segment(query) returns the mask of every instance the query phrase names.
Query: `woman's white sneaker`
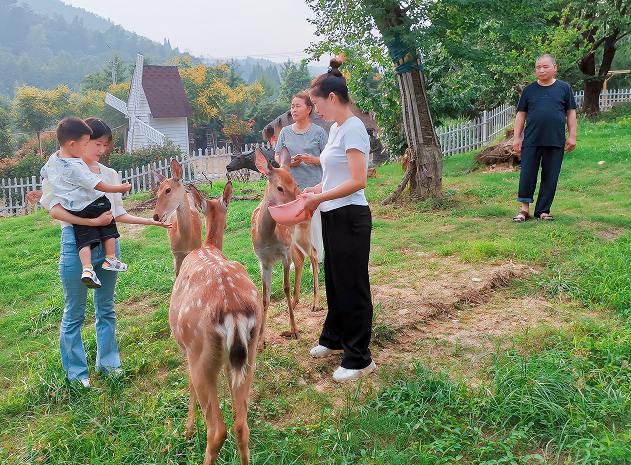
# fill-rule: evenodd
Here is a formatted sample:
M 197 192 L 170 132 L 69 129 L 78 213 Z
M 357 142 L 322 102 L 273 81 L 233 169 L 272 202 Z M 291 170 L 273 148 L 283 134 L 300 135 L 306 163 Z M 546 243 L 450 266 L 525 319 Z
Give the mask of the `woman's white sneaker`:
M 376 369 L 376 364 L 371 360 L 371 364 L 366 367 L 362 369 L 350 369 L 344 368 L 340 366 L 334 372 L 332 376 L 335 382 L 342 383 L 358 379 L 370 373 Z
M 311 349 L 310 352 L 311 355 L 316 358 L 321 358 L 326 357 L 330 355 L 339 353 L 343 353 L 343 350 L 339 349 L 331 349 L 327 347 L 321 345 L 317 345 L 317 346 Z

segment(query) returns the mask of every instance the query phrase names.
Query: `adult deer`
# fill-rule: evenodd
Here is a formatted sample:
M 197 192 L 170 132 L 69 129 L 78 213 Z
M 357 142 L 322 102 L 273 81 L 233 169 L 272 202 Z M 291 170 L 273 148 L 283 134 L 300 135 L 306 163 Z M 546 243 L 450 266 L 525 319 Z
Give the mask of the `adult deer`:
M 184 258 L 193 250 L 202 247 L 202 226 L 201 217 L 190 194 L 186 190 L 182 183 L 183 173 L 182 166 L 175 160 L 171 160 L 171 167 L 172 178 L 168 178 L 156 172 L 153 173 L 159 180 L 161 184 L 157 192 L 157 200 L 153 216 L 154 220 L 163 222 L 167 220 L 173 224 L 168 231 L 170 246 L 174 259 L 174 270 L 177 277 Z
M 214 464 L 228 433 L 223 421 L 217 390 L 218 375 L 224 365 L 233 402 L 235 441 L 243 464 L 249 463 L 249 428 L 247 424 L 247 405 L 254 372 L 257 343 L 263 328 L 263 309 L 260 294 L 241 263 L 227 260 L 222 251 L 227 209 L 233 191 L 230 181 L 226 186 L 221 199 L 207 200 L 192 186 L 192 195 L 205 216 L 207 234 L 203 247 L 193 251 L 184 259 L 172 291 L 169 314 L 171 333 L 181 348 L 185 350 L 188 362 L 190 375 L 189 381 L 190 397 L 185 437 L 191 437 L 194 432 L 196 399 L 200 403 L 207 427 L 207 443 L 203 465 Z
M 260 172 L 266 175 L 268 179 L 262 201 L 252 213 L 251 222 L 251 233 L 254 250 L 259 260 L 261 270 L 264 313 L 266 319 L 270 300 L 272 268 L 277 261 L 281 260 L 283 264 L 283 290 L 286 297 L 289 313 L 290 331 L 283 332 L 282 336 L 298 338 L 299 334 L 295 320 L 294 311 L 299 299 L 301 277 L 306 254 L 310 258 L 313 275 L 313 296 L 312 311 L 319 311 L 319 292 L 318 281 L 319 267 L 315 247 L 311 244 L 310 220 L 291 226 L 280 225 L 274 221 L 268 210 L 268 206 L 282 204 L 295 200 L 296 196 L 301 193 L 289 171 L 290 154 L 284 146 L 280 153 L 280 168 L 274 168 L 260 151 L 256 148 L 256 163 Z M 295 267 L 293 298 L 290 293 L 290 264 L 293 260 Z M 264 344 L 264 328 L 259 343 L 261 349 Z

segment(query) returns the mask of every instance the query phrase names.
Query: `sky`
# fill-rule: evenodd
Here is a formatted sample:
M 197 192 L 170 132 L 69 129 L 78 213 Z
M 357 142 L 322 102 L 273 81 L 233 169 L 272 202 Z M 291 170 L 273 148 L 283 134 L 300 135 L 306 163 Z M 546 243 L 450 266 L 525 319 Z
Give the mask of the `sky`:
M 67 4 L 85 9 L 140 35 L 159 42 L 169 39 L 171 46 L 196 56 L 227 59 L 234 58 L 266 58 L 275 62 L 283 62 L 290 59 L 296 62 L 308 56 L 303 50 L 312 42 L 317 42 L 318 38 L 314 35 L 315 27 L 306 20 L 315 16 L 303 0 L 105 0 L 62 0 Z

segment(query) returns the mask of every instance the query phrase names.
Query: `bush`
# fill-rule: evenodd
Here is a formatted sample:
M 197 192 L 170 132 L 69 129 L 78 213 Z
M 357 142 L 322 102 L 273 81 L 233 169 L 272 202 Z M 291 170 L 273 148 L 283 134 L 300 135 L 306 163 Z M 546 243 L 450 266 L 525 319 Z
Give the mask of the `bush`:
M 37 137 L 30 138 L 24 143 L 20 147 L 13 156 L 2 160 L 0 163 L 0 178 L 29 178 L 34 175 L 39 176 L 40 170 L 50 155 L 57 150 L 57 143 L 54 134 L 46 133 L 42 133 L 42 145 L 43 155 L 38 154 L 39 146 Z
M 168 139 L 164 146 L 157 145 L 153 146 L 148 146 L 138 150 L 128 153 L 122 153 L 119 151 L 112 152 L 109 156 L 109 166 L 115 170 L 123 172 L 130 169 L 144 166 L 150 163 L 157 162 L 160 160 L 175 158 L 181 154 L 179 147 Z

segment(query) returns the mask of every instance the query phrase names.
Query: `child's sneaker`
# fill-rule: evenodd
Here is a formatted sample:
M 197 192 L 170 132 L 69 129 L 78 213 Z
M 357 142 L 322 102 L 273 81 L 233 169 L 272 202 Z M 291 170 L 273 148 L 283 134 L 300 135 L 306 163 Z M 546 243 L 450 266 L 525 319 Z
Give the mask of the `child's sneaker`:
M 106 258 L 102 266 L 103 269 L 112 271 L 125 272 L 128 268 L 127 264 L 122 262 L 115 257 L 113 258 Z
M 96 274 L 93 268 L 85 268 L 82 273 L 81 280 L 88 288 L 101 288 L 101 283 Z

